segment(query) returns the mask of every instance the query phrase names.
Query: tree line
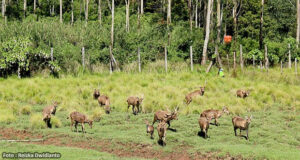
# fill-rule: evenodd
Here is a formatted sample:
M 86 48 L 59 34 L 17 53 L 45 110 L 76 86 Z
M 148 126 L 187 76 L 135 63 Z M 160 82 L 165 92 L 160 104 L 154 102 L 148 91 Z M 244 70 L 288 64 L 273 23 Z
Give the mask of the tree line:
M 268 61 L 271 66 L 288 60 L 288 51 L 292 52 L 291 59 L 300 58 L 300 53 L 298 47 L 300 32 L 300 0 L 176 0 L 73 0 L 69 1 L 63 0 L 2 0 L 1 9 L 2 20 L 0 24 L 0 59 L 0 69 L 1 75 L 17 72 L 23 74 L 49 67 L 55 72 L 61 69 L 65 71 L 83 62 L 83 55 L 89 65 L 101 63 L 109 65 L 111 71 L 117 68 L 122 69 L 123 64 L 135 62 L 140 59 L 139 68 L 146 63 L 166 58 L 172 61 L 189 61 L 203 65 L 207 65 L 207 59 L 211 64 L 215 62 L 220 67 L 227 56 L 234 64 L 236 59 L 240 59 L 242 54 L 246 65 L 265 60 L 265 45 L 268 49 Z M 228 43 L 223 42 L 225 36 L 232 36 L 232 41 Z

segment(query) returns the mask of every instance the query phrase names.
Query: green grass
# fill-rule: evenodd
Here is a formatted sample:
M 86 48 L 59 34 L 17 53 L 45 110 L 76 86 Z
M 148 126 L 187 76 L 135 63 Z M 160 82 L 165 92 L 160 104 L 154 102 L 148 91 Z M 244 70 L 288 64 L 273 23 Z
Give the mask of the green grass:
M 233 156 L 241 156 L 245 158 L 256 159 L 300 159 L 300 79 L 294 75 L 291 70 L 285 70 L 282 76 L 276 67 L 267 73 L 249 67 L 244 73 L 239 72 L 236 78 L 230 77 L 231 73 L 226 73 L 226 78 L 218 78 L 214 73 L 204 74 L 202 69 L 198 69 L 193 73 L 185 71 L 173 71 L 167 74 L 156 72 L 129 73 L 117 72 L 112 75 L 108 73 L 90 75 L 86 74 L 75 77 L 64 75 L 59 79 L 38 77 L 23 79 L 19 80 L 13 77 L 6 79 L 0 79 L 0 126 L 21 129 L 26 129 L 46 135 L 54 133 L 70 135 L 75 140 L 83 140 L 88 141 L 89 137 L 101 140 L 109 140 L 117 146 L 118 142 L 145 144 L 152 146 L 153 150 L 168 152 L 175 151 L 181 143 L 189 147 L 188 151 L 192 153 L 199 152 L 203 153 L 210 152 L 215 152 L 221 157 L 228 153 Z M 172 127 L 177 129 L 177 132 L 167 131 L 167 146 L 163 148 L 157 145 L 157 134 L 155 131 L 155 140 L 151 140 L 146 134 L 144 120 L 146 119 L 152 122 L 153 112 L 160 109 L 174 108 L 179 105 L 179 120 L 172 122 Z M 220 109 L 225 105 L 229 108 L 231 115 L 224 115 L 220 120 L 221 126 L 217 127 L 212 125 L 208 133 L 210 138 L 206 140 L 198 136 L 199 127 L 197 121 L 202 111 L 209 108 Z M 87 134 L 83 137 L 81 133 L 70 132 L 69 122 L 66 118 L 70 112 L 76 110 L 82 112 L 101 122 L 94 122 L 93 130 L 86 125 Z M 231 118 L 235 115 L 245 116 L 250 114 L 254 116 L 249 133 L 250 140 L 246 142 L 244 138 L 234 136 Z M 55 118 L 56 128 L 50 129 L 45 129 L 40 122 L 42 109 L 54 101 L 60 102 Z M 94 88 L 100 88 L 101 93 L 108 95 L 111 99 L 112 109 L 112 115 L 105 115 L 92 96 Z M 144 94 L 143 113 L 137 116 L 131 115 L 131 109 L 127 111 L 126 100 L 128 96 Z M 194 99 L 190 105 L 186 106 L 183 101 L 186 94 L 203 85 L 205 80 L 207 80 L 205 95 Z M 250 96 L 245 99 L 235 98 L 236 89 L 251 89 Z M 66 155 L 73 154 L 65 147 L 57 147 L 53 146 L 48 149 L 53 151 L 62 150 Z M 95 151 L 87 151 L 92 153 L 91 158 L 99 156 L 115 157 Z M 16 150 L 26 144 L 19 144 L 15 146 L 11 145 L 9 150 Z M 30 151 L 35 151 L 37 146 L 33 145 Z M 30 114 L 23 114 L 23 110 L 27 111 L 30 110 Z M 3 143 L 6 147 L 11 144 Z

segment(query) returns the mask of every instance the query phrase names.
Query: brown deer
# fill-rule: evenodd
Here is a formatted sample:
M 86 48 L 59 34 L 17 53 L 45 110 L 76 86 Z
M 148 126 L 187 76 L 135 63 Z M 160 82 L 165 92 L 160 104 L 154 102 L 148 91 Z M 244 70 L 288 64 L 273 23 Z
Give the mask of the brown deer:
M 52 126 L 50 122 L 51 120 L 51 115 L 55 115 L 56 111 L 56 109 L 58 106 L 58 102 L 54 102 L 53 105 L 45 107 L 43 110 L 42 115 L 43 113 L 43 120 L 47 125 L 48 128 L 52 128 Z
M 100 106 L 110 106 L 110 100 L 108 96 L 104 95 L 100 95 L 98 98 L 98 102 Z
M 149 138 L 154 139 L 153 137 L 154 129 L 153 125 L 149 125 L 149 123 L 146 119 L 145 121 L 146 125 L 146 132 L 150 134 L 152 136 Z
M 215 124 L 216 126 L 221 125 L 218 122 L 218 120 L 224 113 L 229 114 L 228 108 L 225 105 L 222 110 L 223 111 L 217 110 L 215 110 L 211 109 L 203 111 L 200 116 L 203 117 L 207 117 L 209 119 L 215 119 Z
M 76 111 L 73 112 L 69 114 L 71 115 L 67 118 L 67 120 L 70 116 L 71 121 L 71 125 L 70 127 L 72 132 L 72 128 L 75 123 L 75 128 L 77 133 L 78 131 L 77 127 L 78 123 L 81 123 L 82 127 L 82 132 L 85 133 L 84 124 L 84 123 L 88 123 L 90 127 L 91 128 L 92 128 L 93 122 L 93 121 L 88 119 L 86 115 L 83 114 Z
M 241 98 L 245 98 L 249 96 L 250 92 L 248 89 L 247 91 L 241 90 L 237 90 L 236 95 L 236 96 Z
M 203 96 L 205 91 L 205 85 L 204 87 L 200 87 L 200 90 L 196 90 L 190 93 L 189 93 L 185 96 L 185 100 L 187 105 L 190 104 L 193 98 L 193 97 L 198 96 L 198 95 Z
M 204 137 L 205 139 L 209 137 L 208 136 L 207 133 L 208 135 L 209 124 L 211 119 L 208 117 L 200 117 L 198 121 L 200 128 L 202 133 L 204 133 Z
M 111 107 L 109 106 L 105 106 L 104 109 L 106 114 L 110 114 L 111 112 Z
M 142 104 L 144 97 L 143 99 L 143 95 L 141 98 L 137 97 L 130 96 L 132 97 L 128 97 L 127 101 L 128 105 L 127 111 L 131 105 L 132 107 L 133 114 L 135 114 L 135 115 L 140 112 L 140 108 Z M 137 108 L 137 112 L 136 113 L 135 108 Z
M 157 127 L 157 130 L 159 138 L 158 143 L 162 145 L 163 146 L 165 146 L 166 145 L 165 140 L 167 128 L 166 122 L 165 121 L 161 121 L 161 123 L 160 121 Z
M 167 111 L 161 111 L 163 110 L 157 111 L 154 115 L 154 119 L 152 124 L 153 126 L 155 122 L 158 121 L 165 121 L 168 125 L 168 129 L 170 126 L 170 121 L 175 119 L 175 120 L 179 119 L 177 118 L 177 114 L 178 106 L 173 112 Z
M 236 131 L 238 129 L 240 129 L 240 136 L 241 134 L 241 130 L 246 130 L 246 137 L 247 141 L 249 139 L 248 132 L 249 126 L 251 122 L 252 118 L 252 114 L 250 117 L 246 116 L 244 120 L 243 118 L 237 116 L 232 118 L 233 127 L 234 127 L 235 136 L 237 136 Z
M 95 89 L 93 95 L 94 99 L 98 99 L 98 98 L 100 95 L 100 91 L 97 89 Z

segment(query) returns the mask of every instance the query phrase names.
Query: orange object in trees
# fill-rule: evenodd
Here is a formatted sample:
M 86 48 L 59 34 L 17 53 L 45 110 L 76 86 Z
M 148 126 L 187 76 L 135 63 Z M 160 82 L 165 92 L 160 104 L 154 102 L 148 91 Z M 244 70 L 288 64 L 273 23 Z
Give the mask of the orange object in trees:
M 228 44 L 232 41 L 232 36 L 228 35 L 225 35 L 224 37 L 224 41 L 227 45 Z

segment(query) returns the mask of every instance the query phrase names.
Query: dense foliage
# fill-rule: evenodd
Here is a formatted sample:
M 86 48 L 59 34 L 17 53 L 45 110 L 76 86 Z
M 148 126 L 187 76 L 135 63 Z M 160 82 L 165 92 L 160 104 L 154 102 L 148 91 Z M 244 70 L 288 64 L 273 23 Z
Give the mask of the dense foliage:
M 27 12 L 23 10 L 23 1 L 8 1 L 6 8 L 7 23 L 3 19 L 0 23 L 0 73 L 6 72 L 11 73 L 16 72 L 19 67 L 24 71 L 34 71 L 47 68 L 57 71 L 61 68 L 65 71 L 72 71 L 81 64 L 81 48 L 85 47 L 86 60 L 90 70 L 99 63 L 109 66 L 109 54 L 111 19 L 110 0 L 101 0 L 102 18 L 102 24 L 98 20 L 98 0 L 89 1 L 89 15 L 87 25 L 84 19 L 84 10 L 86 2 L 81 0 L 74 0 L 74 24 L 71 24 L 71 1 L 63 1 L 63 24 L 59 23 L 59 0 L 39 0 L 34 14 L 33 7 L 33 0 L 27 0 Z M 115 41 L 113 49 L 114 56 L 122 68 L 124 64 L 135 62 L 137 58 L 137 47 L 141 48 L 142 64 L 164 58 L 164 47 L 168 42 L 168 37 L 166 19 L 167 2 L 159 0 L 144 0 L 144 7 L 145 13 L 141 17 L 141 30 L 138 34 L 138 1 L 132 0 L 130 4 L 130 31 L 126 33 L 125 22 L 125 1 L 115 0 Z M 263 30 L 264 44 L 268 45 L 269 59 L 272 65 L 287 60 L 288 44 L 291 44 L 292 60 L 300 56 L 300 52 L 296 45 L 296 1 L 274 0 L 266 0 L 264 7 L 264 19 Z M 199 0 L 198 7 L 198 19 L 200 27 L 196 28 L 194 24 L 191 32 L 189 25 L 189 12 L 187 0 L 172 0 L 172 22 L 170 26 L 170 32 L 171 40 L 168 46 L 168 58 L 172 61 L 185 61 L 189 59 L 189 50 L 191 45 L 193 46 L 194 58 L 195 63 L 200 62 L 204 41 L 206 17 L 206 0 Z M 256 0 L 242 1 L 242 7 L 238 19 L 238 32 L 237 48 L 241 43 L 243 47 L 243 52 L 248 63 L 252 63 L 253 54 L 256 60 L 264 60 L 264 50 L 259 48 L 260 17 L 261 11 L 261 2 Z M 221 35 L 234 35 L 232 11 L 233 4 L 232 0 L 222 0 L 223 16 Z M 208 49 L 209 60 L 213 57 L 216 34 L 216 2 L 215 0 L 213 10 L 211 26 L 211 34 Z M 222 43 L 219 50 L 221 57 L 225 58 L 227 53 L 232 56 L 233 44 L 226 45 Z M 49 58 L 51 46 L 54 50 L 54 62 Z M 192 12 L 194 13 L 196 0 L 192 0 Z M 195 13 L 192 18 L 195 23 Z

